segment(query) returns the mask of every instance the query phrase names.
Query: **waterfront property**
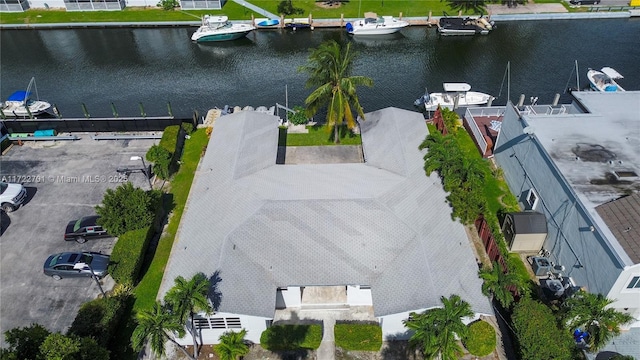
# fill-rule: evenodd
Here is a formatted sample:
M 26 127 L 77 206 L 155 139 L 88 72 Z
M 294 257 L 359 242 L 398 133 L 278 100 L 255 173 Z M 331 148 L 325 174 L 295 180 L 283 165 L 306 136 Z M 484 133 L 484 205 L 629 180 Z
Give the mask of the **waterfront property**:
M 618 311 L 632 315 L 636 321 L 626 326 L 625 338 L 634 333 L 636 345 L 640 338 L 640 204 L 640 91 L 610 93 L 588 92 L 572 92 L 573 103 L 564 107 L 540 106 L 526 106 L 519 108 L 509 104 L 506 108 L 494 151 L 495 161 L 503 169 L 505 178 L 514 194 L 519 197 L 522 209 L 538 211 L 546 217 L 548 233 L 542 249 L 532 249 L 535 256 L 538 250 L 550 260 L 553 271 L 567 283 L 581 287 L 590 292 L 603 294 L 616 301 L 610 306 Z M 640 347 L 625 353 L 639 357 Z
M 204 343 L 216 343 L 220 334 L 231 329 L 247 328 L 247 339 L 258 343 L 262 332 L 274 321 L 317 314 L 321 320 L 323 312 L 336 309 L 354 314 L 352 318 L 377 320 L 381 325 L 384 339 L 406 339 L 409 335 L 402 322 L 411 312 L 441 306 L 440 297 L 456 294 L 471 304 L 476 316 L 494 314 L 488 299 L 482 295 L 477 265 L 463 225 L 451 220 L 451 211 L 438 175 L 425 176 L 423 156 L 426 150 L 417 149 L 428 133 L 422 114 L 395 108 L 388 108 L 366 114 L 366 121 L 360 123 L 364 162 L 352 163 L 277 165 L 279 118 L 271 115 L 245 111 L 218 118 L 205 154 L 198 169 L 158 296 L 162 298 L 177 276 L 189 277 L 199 271 L 211 276 L 213 291 L 209 294 L 217 310 L 211 315 L 200 314 L 197 323 Z M 179 340 L 189 345 L 190 338 Z

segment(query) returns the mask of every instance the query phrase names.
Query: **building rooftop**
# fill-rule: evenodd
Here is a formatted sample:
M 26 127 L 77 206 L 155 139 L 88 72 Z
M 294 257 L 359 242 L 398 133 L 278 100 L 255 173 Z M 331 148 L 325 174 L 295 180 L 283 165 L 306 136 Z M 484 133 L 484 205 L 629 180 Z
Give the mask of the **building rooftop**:
M 601 205 L 595 209 L 611 231 L 630 258 L 636 264 L 640 263 L 640 193 L 636 193 Z
M 616 238 L 621 247 L 614 246 L 617 252 L 623 251 L 635 264 L 640 262 L 634 252 L 637 247 L 638 236 L 629 243 L 624 239 L 629 236 L 616 230 L 614 218 L 623 216 L 619 214 L 621 204 L 632 201 L 634 197 L 620 203 L 611 202 L 629 195 L 637 194 L 640 190 L 640 91 L 634 91 L 607 93 L 588 91 L 572 92 L 576 105 L 584 109 L 586 113 L 576 112 L 549 115 L 545 114 L 528 114 L 522 115 L 529 127 L 526 131 L 536 138 L 553 160 L 554 164 L 569 184 L 586 209 L 609 238 Z M 603 204 L 611 204 L 598 208 Z
M 198 168 L 159 293 L 162 297 L 178 275 L 189 277 L 199 271 L 211 276 L 215 271 L 221 280 L 216 286 L 222 298 L 218 311 L 268 317 L 274 316 L 277 287 L 290 286 L 355 285 L 371 285 L 375 315 L 380 316 L 439 306 L 441 296 L 457 294 L 470 303 L 476 313 L 493 314 L 488 299 L 482 295 L 477 265 L 463 226 L 451 220 L 451 211 L 437 174 L 425 176 L 423 154 L 418 147 L 428 133 L 423 115 L 393 107 L 366 114 L 361 130 L 365 163 L 276 165 L 279 118 L 270 115 L 246 112 L 223 116 L 217 120 L 205 155 Z

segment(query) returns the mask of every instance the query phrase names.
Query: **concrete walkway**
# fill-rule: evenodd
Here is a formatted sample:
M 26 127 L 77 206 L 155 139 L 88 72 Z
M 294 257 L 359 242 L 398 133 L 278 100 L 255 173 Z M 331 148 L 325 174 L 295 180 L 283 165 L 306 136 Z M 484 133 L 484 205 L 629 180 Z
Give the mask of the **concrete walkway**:
M 249 9 L 262 15 L 270 19 L 277 19 L 281 18 L 278 15 L 271 13 L 266 10 L 261 8 L 246 1 L 242 0 L 231 0 L 234 2 Z
M 335 360 L 335 336 L 334 332 L 335 322 L 335 318 L 331 317 L 328 317 L 323 320 L 323 337 L 320 345 L 317 351 L 317 360 Z

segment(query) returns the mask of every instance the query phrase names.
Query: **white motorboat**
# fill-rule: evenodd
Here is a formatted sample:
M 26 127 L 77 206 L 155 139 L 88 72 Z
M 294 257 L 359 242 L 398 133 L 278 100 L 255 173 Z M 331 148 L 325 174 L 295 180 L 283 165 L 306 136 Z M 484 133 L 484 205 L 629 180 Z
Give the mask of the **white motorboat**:
M 464 18 L 460 17 L 443 17 L 439 19 L 437 30 L 440 35 L 473 35 L 478 34 L 487 35 L 494 27 L 494 22 L 490 22 L 483 17 L 477 18 L 472 18 L 468 17 Z
M 608 67 L 603 67 L 600 71 L 592 69 L 589 69 L 587 73 L 587 77 L 590 83 L 590 87 L 595 91 L 608 92 L 625 91 L 614 79 L 621 79 L 624 77 L 622 75 L 612 68 Z
M 391 16 L 382 16 L 378 17 L 377 13 L 367 12 L 364 19 L 359 20 L 347 23 L 346 28 L 348 33 L 354 35 L 380 35 L 391 34 L 399 31 L 403 28 L 409 26 L 409 22 L 396 19 Z
M 251 31 L 256 30 L 254 26 L 249 24 L 233 23 L 229 21 L 227 16 L 218 16 L 204 15 L 201 26 L 198 29 L 191 37 L 192 41 L 201 42 L 226 41 L 238 39 L 245 36 Z
M 416 101 L 415 104 L 420 106 L 422 103 L 427 111 L 435 111 L 439 106 L 451 109 L 455 107 L 464 107 L 485 105 L 494 98 L 491 95 L 479 92 L 470 91 L 471 87 L 468 83 L 444 83 L 443 86 L 444 92 L 438 93 L 430 93 L 425 92 L 425 95 Z
M 6 101 L 2 102 L 0 107 L 2 114 L 6 117 L 23 117 L 23 118 L 36 116 L 44 113 L 51 108 L 51 104 L 47 102 L 39 100 L 37 93 L 37 88 L 35 84 L 35 78 L 32 78 L 26 90 L 16 91 L 8 97 Z M 31 91 L 32 85 L 36 92 L 36 98 L 35 100 L 31 98 L 32 93 Z

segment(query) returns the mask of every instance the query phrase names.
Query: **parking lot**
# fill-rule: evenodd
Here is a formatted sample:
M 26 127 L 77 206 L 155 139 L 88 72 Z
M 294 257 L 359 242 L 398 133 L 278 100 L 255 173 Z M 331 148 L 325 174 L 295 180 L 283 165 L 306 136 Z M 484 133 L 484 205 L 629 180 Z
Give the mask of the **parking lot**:
M 142 160 L 131 160 L 132 156 L 144 156 L 155 140 L 118 140 L 100 141 L 92 140 L 88 134 L 78 134 L 82 139 L 75 141 L 44 142 L 26 143 L 21 146 L 14 145 L 0 160 L 0 178 L 7 182 L 20 182 L 27 188 L 27 202 L 14 212 L 2 216 L 2 232 L 0 243 L 0 320 L 1 346 L 5 345 L 4 332 L 13 328 L 38 323 L 53 331 L 65 332 L 72 323 L 81 304 L 99 296 L 100 291 L 94 280 L 87 278 L 70 278 L 57 281 L 43 274 L 43 264 L 50 254 L 68 251 L 97 251 L 110 255 L 115 239 L 111 238 L 91 240 L 83 244 L 63 240 L 66 223 L 82 216 L 95 214 L 94 206 L 100 203 L 107 188 L 114 188 L 123 182 L 130 181 L 135 185 L 148 190 L 149 184 L 142 173 L 134 172 L 127 177 L 116 172 L 118 167 L 142 168 Z M 107 287 L 114 282 L 109 277 L 103 282 Z

